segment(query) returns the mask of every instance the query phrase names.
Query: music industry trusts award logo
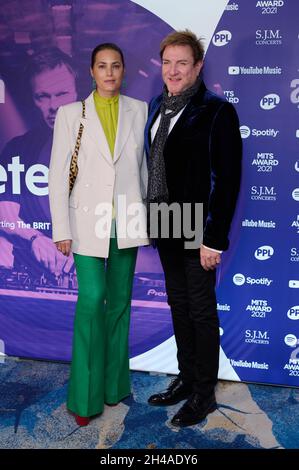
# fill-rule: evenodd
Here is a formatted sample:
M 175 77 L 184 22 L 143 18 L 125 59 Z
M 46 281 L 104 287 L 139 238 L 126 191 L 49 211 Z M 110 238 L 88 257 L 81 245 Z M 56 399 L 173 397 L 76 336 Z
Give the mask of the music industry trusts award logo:
M 293 220 L 292 221 L 290 225 L 292 229 L 295 229 L 295 232 L 299 234 L 299 213 L 296 218 Z
M 267 15 L 267 14 L 271 15 L 276 14 L 279 12 L 280 8 L 284 6 L 284 0 L 258 0 L 256 4 L 256 8 L 259 9 L 260 13 L 263 15 Z
M 262 318 L 266 318 L 267 314 L 272 312 L 272 307 L 269 305 L 267 300 L 263 299 L 252 299 L 250 304 L 248 304 L 246 308 L 246 312 L 250 312 L 250 316 L 253 318 L 257 318 L 261 319 Z
M 238 104 L 240 101 L 239 97 L 237 96 L 236 95 L 234 90 L 224 90 L 223 93 L 227 101 L 234 104 Z
M 272 172 L 273 168 L 277 167 L 279 165 L 279 161 L 278 159 L 273 152 L 257 152 L 257 154 L 253 157 L 251 165 L 255 168 L 257 172 L 261 172 L 266 173 Z

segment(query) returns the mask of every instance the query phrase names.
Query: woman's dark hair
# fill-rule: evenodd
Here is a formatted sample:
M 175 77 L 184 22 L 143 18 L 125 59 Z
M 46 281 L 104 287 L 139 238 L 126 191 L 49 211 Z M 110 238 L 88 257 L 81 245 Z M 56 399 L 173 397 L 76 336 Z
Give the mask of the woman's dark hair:
M 104 43 L 97 45 L 93 50 L 91 56 L 91 68 L 93 68 L 95 62 L 96 56 L 96 54 L 100 51 L 108 49 L 113 50 L 119 53 L 120 55 L 123 67 L 125 67 L 124 56 L 122 50 L 116 44 L 112 43 Z

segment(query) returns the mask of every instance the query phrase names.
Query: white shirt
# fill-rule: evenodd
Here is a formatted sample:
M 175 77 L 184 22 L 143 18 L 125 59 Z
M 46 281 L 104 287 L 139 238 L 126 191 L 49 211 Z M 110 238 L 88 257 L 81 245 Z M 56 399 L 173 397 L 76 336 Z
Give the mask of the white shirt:
M 151 131 L 151 142 L 153 142 L 155 136 L 159 126 L 161 118 L 161 113 L 160 113 L 155 121 L 152 126 Z M 169 134 L 185 108 L 184 106 L 172 119 L 171 117 L 168 133 L 169 136 Z M 166 112 L 167 114 L 167 109 Z

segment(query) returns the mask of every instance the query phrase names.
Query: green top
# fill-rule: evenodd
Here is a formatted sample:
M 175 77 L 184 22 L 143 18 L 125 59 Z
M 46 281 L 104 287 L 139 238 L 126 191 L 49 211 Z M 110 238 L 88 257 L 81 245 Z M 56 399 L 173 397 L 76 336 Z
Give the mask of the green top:
M 96 110 L 98 115 L 106 137 L 108 143 L 112 158 L 113 160 L 117 128 L 118 119 L 119 101 L 119 95 L 109 98 L 104 97 L 99 95 L 95 90 L 94 92 L 94 101 Z

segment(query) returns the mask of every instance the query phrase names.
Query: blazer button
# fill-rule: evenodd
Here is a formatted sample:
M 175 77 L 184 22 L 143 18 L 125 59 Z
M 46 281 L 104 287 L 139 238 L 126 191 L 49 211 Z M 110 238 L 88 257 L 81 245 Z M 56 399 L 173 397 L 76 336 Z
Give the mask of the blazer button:
M 84 212 L 88 212 L 88 207 L 86 206 L 84 206 L 83 209 Z

